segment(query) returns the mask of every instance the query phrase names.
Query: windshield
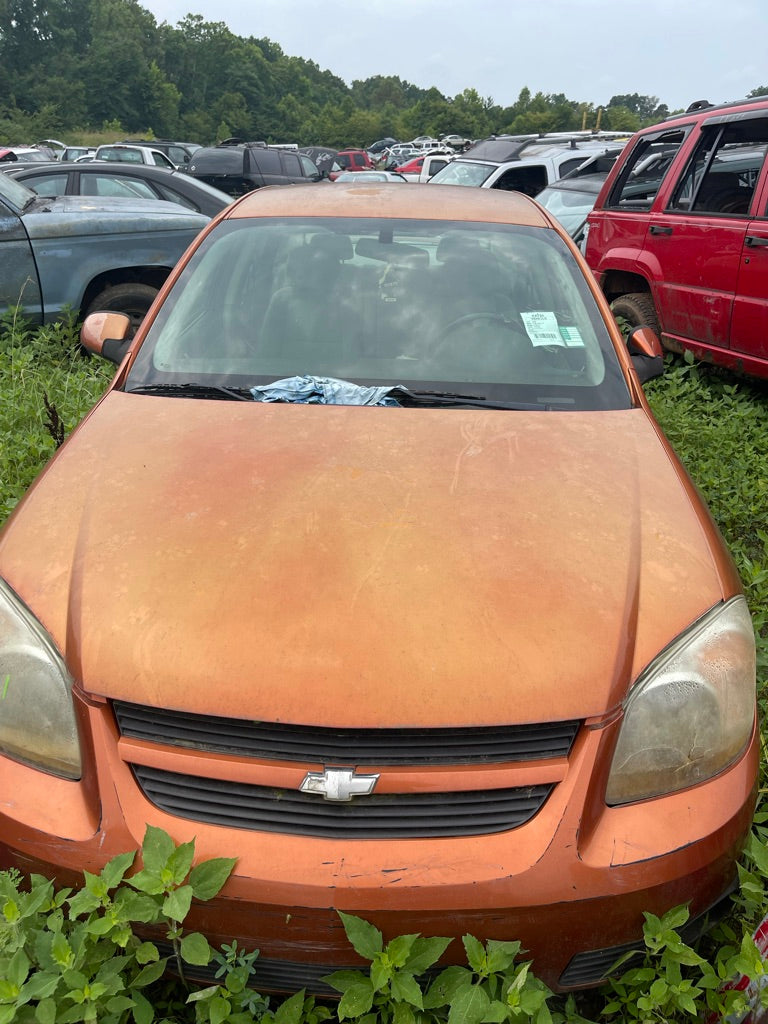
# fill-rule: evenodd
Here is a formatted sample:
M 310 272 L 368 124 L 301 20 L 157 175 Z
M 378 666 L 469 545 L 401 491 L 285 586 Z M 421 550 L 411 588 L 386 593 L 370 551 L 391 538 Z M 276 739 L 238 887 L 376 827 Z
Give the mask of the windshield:
M 17 213 L 21 212 L 29 201 L 35 198 L 35 192 L 17 180 L 4 173 L 0 173 L 0 197 L 6 201 Z
M 202 243 L 158 313 L 125 383 L 128 388 L 197 384 L 242 390 L 297 376 L 331 377 L 367 386 L 390 386 L 467 393 L 490 402 L 524 402 L 552 408 L 625 408 L 631 401 L 609 336 L 583 274 L 563 240 L 551 229 L 495 224 L 373 219 L 297 218 L 224 220 Z
M 544 206 L 563 226 L 571 236 L 575 236 L 583 224 L 588 214 L 592 209 L 597 197 L 597 192 L 582 192 L 570 189 L 553 188 L 549 187 L 538 193 L 536 197 L 537 202 Z
M 430 179 L 429 184 L 445 184 L 480 187 L 491 174 L 498 168 L 498 164 L 489 164 L 477 162 L 454 160 L 439 171 Z

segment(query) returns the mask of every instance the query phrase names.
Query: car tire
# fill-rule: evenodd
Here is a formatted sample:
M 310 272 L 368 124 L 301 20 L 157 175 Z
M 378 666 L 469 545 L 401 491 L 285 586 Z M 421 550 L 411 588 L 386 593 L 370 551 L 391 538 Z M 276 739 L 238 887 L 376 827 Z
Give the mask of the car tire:
M 629 326 L 630 331 L 639 326 L 646 326 L 652 328 L 660 338 L 660 330 L 658 317 L 652 297 L 649 293 L 642 292 L 640 293 L 630 293 L 617 297 L 611 304 L 611 309 L 615 317 L 624 320 Z
M 135 333 L 158 293 L 158 289 L 150 285 L 134 282 L 130 282 L 107 287 L 92 300 L 85 312 L 85 316 L 96 311 L 106 310 L 123 313 L 129 316 L 131 321 L 131 336 Z

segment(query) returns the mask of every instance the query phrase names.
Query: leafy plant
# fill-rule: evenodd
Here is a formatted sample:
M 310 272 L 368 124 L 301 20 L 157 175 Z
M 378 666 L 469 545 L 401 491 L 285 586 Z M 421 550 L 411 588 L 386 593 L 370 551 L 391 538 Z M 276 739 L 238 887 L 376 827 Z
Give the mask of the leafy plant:
M 746 933 L 738 946 L 723 946 L 712 964 L 681 939 L 679 932 L 688 919 L 688 909 L 681 906 L 671 910 L 661 918 L 646 912 L 644 931 L 646 950 L 643 963 L 629 968 L 617 979 L 608 981 L 606 988 L 612 996 L 601 1011 L 604 1016 L 617 1019 L 623 1024 L 644 1024 L 648 1022 L 703 1021 L 713 1015 L 713 1020 L 742 1019 L 748 1008 L 747 998 L 742 991 L 725 986 L 728 980 L 743 975 L 757 980 L 765 974 L 766 967 L 752 937 Z
M 77 893 L 65 888 L 55 893 L 52 882 L 34 874 L 29 881 L 29 891 L 23 890 L 19 873 L 0 873 L 0 1024 L 34 1021 L 38 1024 L 70 1024 L 97 1021 L 101 1024 L 121 1024 L 131 1016 L 136 1024 L 149 1024 L 156 1019 L 155 1009 L 145 991 L 164 976 L 170 958 L 182 979 L 184 964 L 207 965 L 214 954 L 206 939 L 198 933 L 183 934 L 182 923 L 194 898 L 207 901 L 217 894 L 234 867 L 235 859 L 213 858 L 193 866 L 194 841 L 177 846 L 164 831 L 148 825 L 141 850 L 143 869 L 128 877 L 136 852 L 121 854 L 109 861 L 98 875 L 84 871 L 85 884 Z M 136 935 L 133 926 L 159 929 L 172 942 L 172 958 L 162 956 L 156 944 Z

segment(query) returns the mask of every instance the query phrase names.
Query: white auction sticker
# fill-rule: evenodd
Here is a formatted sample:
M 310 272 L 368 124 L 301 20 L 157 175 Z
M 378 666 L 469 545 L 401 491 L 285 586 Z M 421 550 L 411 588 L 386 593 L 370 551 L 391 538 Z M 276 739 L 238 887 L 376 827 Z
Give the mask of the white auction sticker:
M 548 311 L 531 311 L 529 312 L 521 312 L 521 318 L 533 346 L 562 345 L 563 341 L 555 313 Z
M 559 325 L 556 314 L 551 311 L 530 311 L 528 312 L 521 312 L 520 316 L 533 346 L 549 346 L 584 347 L 584 340 L 578 328 L 573 326 L 563 326 Z

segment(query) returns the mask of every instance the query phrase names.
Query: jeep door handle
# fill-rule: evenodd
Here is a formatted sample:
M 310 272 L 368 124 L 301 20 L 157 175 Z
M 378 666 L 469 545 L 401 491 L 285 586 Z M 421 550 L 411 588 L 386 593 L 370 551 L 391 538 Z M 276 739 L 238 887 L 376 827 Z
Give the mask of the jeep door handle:
M 673 231 L 672 227 L 668 226 L 653 225 L 653 224 L 649 227 L 650 234 L 657 235 L 671 235 Z
M 750 247 L 764 247 L 768 246 L 768 237 L 750 236 L 746 236 L 745 244 Z

